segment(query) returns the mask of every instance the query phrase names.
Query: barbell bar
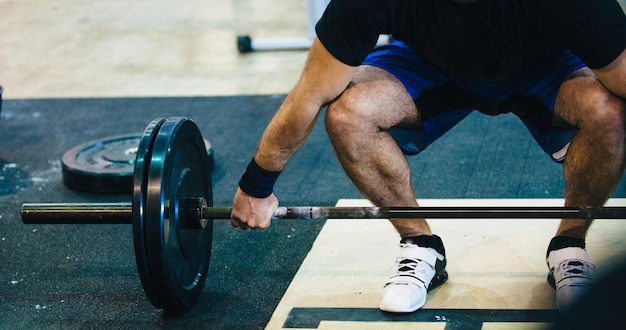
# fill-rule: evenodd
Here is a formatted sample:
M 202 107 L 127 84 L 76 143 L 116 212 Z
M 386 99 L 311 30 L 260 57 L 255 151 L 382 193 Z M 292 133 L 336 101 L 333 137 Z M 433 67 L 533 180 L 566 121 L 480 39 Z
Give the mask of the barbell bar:
M 212 242 L 212 225 L 214 219 L 230 219 L 232 209 L 225 207 L 213 207 L 213 192 L 209 170 L 210 164 L 202 135 L 194 122 L 187 118 L 176 117 L 167 119 L 159 118 L 154 120 L 147 126 L 139 143 L 133 176 L 132 202 L 114 203 L 24 203 L 21 210 L 22 221 L 26 224 L 133 224 L 133 240 L 138 271 L 144 291 L 151 302 L 156 307 L 175 312 L 183 312 L 193 307 L 202 291 L 207 278 Z M 626 219 L 626 207 L 376 207 L 336 207 L 297 206 L 293 207 L 278 207 L 273 214 L 273 219 L 372 219 L 439 218 L 453 219 L 468 218 L 492 218 L 539 219 L 562 218 L 599 219 Z
M 452 219 L 513 219 L 551 219 L 555 218 L 564 219 L 570 218 L 583 219 L 626 219 L 626 207 L 530 207 L 526 206 L 510 207 L 506 206 L 490 207 L 331 207 L 309 206 L 289 206 L 287 207 L 277 207 L 273 214 L 271 219 L 289 219 L 312 220 L 337 219 L 405 219 L 409 218 Z M 132 203 L 25 203 L 22 208 L 22 221 L 27 224 L 132 224 Z M 198 202 L 199 207 L 183 210 L 188 214 L 198 214 L 197 219 L 190 220 L 199 222 L 208 219 L 230 219 L 232 211 L 231 207 L 207 207 Z

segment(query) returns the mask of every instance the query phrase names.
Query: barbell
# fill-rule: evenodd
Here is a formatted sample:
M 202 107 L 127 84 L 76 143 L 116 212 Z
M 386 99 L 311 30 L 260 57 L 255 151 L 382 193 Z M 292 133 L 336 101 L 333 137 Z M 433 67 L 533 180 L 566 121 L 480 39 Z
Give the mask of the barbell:
M 187 118 L 176 117 L 168 119 L 160 118 L 154 120 L 147 126 L 139 143 L 133 176 L 132 203 L 24 203 L 21 210 L 22 221 L 26 224 L 133 224 L 133 240 L 138 271 L 144 292 L 155 307 L 175 312 L 183 312 L 191 308 L 199 298 L 208 276 L 208 266 L 211 253 L 213 219 L 230 219 L 232 209 L 227 207 L 213 207 L 213 193 L 207 153 L 201 133 L 195 123 Z M 568 218 L 593 219 L 626 219 L 626 207 L 376 207 L 337 207 L 296 206 L 277 208 L 272 217 L 276 219 L 373 219 L 436 218 L 457 219 L 465 218 L 532 219 Z

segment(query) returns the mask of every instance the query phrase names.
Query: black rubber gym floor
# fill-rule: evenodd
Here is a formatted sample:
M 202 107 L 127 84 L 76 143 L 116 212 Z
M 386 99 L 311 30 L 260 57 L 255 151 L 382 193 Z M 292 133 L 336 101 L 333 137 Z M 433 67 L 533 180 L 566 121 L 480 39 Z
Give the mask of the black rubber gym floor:
M 27 202 L 107 202 L 130 201 L 131 195 L 101 195 L 74 191 L 62 185 L 61 157 L 66 150 L 85 142 L 121 134 L 141 134 L 148 123 L 156 117 L 185 116 L 195 120 L 214 152 L 213 189 L 215 205 L 229 206 L 239 178 L 253 154 L 259 137 L 284 95 L 228 97 L 63 99 L 5 100 L 2 106 L 0 128 L 0 328 L 15 329 L 56 328 L 198 328 L 255 329 L 264 328 L 323 224 L 322 221 L 277 221 L 266 231 L 234 231 L 227 221 L 216 221 L 209 275 L 203 294 L 194 308 L 182 316 L 168 315 L 153 307 L 144 295 L 136 269 L 131 225 L 23 225 L 19 215 L 21 204 Z M 475 113 L 420 155 L 409 159 L 420 198 L 561 198 L 563 189 L 561 165 L 552 162 L 537 146 L 518 119 L 511 115 L 489 117 Z M 334 205 L 340 198 L 361 198 L 341 169 L 330 147 L 321 118 L 309 139 L 293 158 L 280 178 L 275 191 L 282 205 Z M 626 197 L 626 187 L 623 179 L 613 197 Z

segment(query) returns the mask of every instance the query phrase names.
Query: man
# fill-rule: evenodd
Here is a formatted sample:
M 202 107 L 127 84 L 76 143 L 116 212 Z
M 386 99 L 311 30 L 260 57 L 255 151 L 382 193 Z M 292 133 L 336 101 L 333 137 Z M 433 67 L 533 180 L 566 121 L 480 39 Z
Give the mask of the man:
M 316 27 L 317 35 L 299 81 L 289 94 L 266 129 L 253 159 L 242 177 L 233 202 L 232 225 L 243 229 L 269 227 L 271 215 L 278 202 L 272 191 L 274 182 L 292 154 L 307 138 L 322 107 L 327 105 L 326 124 L 330 139 L 343 168 L 359 190 L 377 206 L 417 206 L 406 156 L 417 154 L 461 120 L 474 109 L 490 115 L 512 112 L 522 120 L 541 147 L 554 161 L 563 162 L 566 206 L 601 206 L 609 198 L 623 174 L 625 165 L 625 113 L 623 100 L 626 96 L 626 18 L 615 0 L 337 0 L 331 2 Z M 424 306 L 428 290 L 446 281 L 444 246 L 441 239 L 432 233 L 425 219 L 390 220 L 401 237 L 400 256 L 396 261 L 397 272 L 383 288 L 380 310 L 392 312 L 412 312 Z M 548 280 L 556 290 L 558 309 L 565 310 L 592 282 L 592 264 L 585 249 L 585 237 L 591 222 L 583 219 L 563 219 L 547 250 Z M 373 50 L 378 34 L 391 34 L 395 41 L 385 47 Z

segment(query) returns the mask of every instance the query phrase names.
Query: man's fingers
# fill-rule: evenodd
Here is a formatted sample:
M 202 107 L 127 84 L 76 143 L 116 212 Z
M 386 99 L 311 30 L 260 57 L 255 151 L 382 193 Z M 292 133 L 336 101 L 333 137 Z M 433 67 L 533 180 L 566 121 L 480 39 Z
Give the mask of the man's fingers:
M 245 230 L 249 228 L 246 223 L 236 218 L 231 218 L 231 225 L 235 228 L 239 228 L 243 230 Z

